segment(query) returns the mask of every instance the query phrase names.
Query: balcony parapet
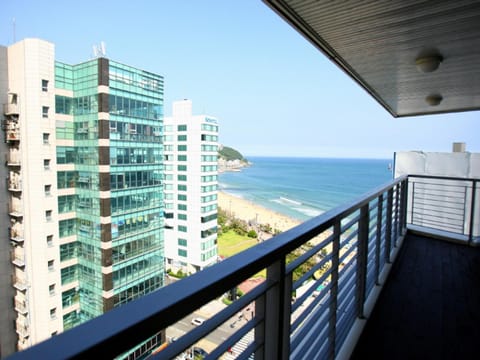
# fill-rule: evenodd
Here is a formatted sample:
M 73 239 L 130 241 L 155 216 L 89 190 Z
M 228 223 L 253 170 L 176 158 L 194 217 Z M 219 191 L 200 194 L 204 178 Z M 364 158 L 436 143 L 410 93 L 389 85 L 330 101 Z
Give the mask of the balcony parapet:
M 16 333 L 21 337 L 25 338 L 29 336 L 30 334 L 30 327 L 25 323 L 17 321 L 16 324 Z
M 8 104 L 3 104 L 3 113 L 8 116 L 14 115 L 18 115 L 20 110 L 19 106 L 18 104 L 10 103 L 6 103 Z
M 19 175 L 15 175 L 8 178 L 8 181 L 7 186 L 9 191 L 16 192 L 21 192 L 22 190 L 22 182 Z
M 27 302 L 24 300 L 20 300 L 16 299 L 15 302 L 15 310 L 19 313 L 23 315 L 25 315 L 28 313 L 28 309 Z
M 19 276 L 13 275 L 12 278 L 13 287 L 20 291 L 24 292 L 27 288 L 27 283 L 25 279 Z

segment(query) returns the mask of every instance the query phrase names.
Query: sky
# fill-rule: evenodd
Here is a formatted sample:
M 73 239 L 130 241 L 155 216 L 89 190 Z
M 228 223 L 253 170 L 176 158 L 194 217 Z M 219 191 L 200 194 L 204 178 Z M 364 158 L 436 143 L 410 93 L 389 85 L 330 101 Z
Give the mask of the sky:
M 394 118 L 358 85 L 260 0 L 135 0 L 84 0 L 80 1 L 0 0 L 0 45 L 6 46 L 25 38 L 39 38 L 55 43 L 56 60 L 71 64 L 81 63 L 93 57 L 93 46 L 103 41 L 106 46 L 106 56 L 112 60 L 163 75 L 165 82 L 164 96 L 165 116 L 171 115 L 173 100 L 192 99 L 194 114 L 207 114 L 220 120 L 219 141 L 224 145 L 233 147 L 246 156 L 337 157 L 364 158 L 392 158 L 394 152 L 413 150 L 451 152 L 453 142 L 465 142 L 467 151 L 480 153 L 480 111 L 440 115 Z

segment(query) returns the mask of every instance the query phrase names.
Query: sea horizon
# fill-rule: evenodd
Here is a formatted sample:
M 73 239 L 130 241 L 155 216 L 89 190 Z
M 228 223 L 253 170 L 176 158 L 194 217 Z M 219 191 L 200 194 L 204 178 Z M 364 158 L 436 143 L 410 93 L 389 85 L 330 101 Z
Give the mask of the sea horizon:
M 252 202 L 265 208 L 301 221 L 310 219 L 360 196 L 374 188 L 391 180 L 393 159 L 351 158 L 335 158 L 267 156 L 252 156 L 247 158 L 251 165 L 235 172 L 226 172 L 219 174 L 219 190 Z

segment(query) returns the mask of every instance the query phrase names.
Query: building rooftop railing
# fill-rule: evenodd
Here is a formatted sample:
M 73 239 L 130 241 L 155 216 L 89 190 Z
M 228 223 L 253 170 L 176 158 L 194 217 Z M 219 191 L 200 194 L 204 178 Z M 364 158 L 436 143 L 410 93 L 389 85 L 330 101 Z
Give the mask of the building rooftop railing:
M 172 359 L 189 349 L 203 339 L 209 339 L 213 346 L 205 359 L 227 358 L 237 343 L 243 339 L 249 339 L 240 353 L 234 353 L 238 359 L 280 359 L 347 358 L 351 352 L 378 295 L 407 229 L 407 221 L 412 225 L 417 223 L 417 210 L 420 203 L 416 190 L 420 187 L 415 178 L 403 176 L 377 188 L 353 202 L 336 208 L 193 275 L 176 282 L 130 303 L 114 309 L 101 316 L 24 351 L 12 355 L 11 359 L 47 358 L 52 359 L 77 358 L 115 358 L 158 332 L 173 326 L 211 301 L 219 298 L 259 272 L 266 271 L 266 279 L 198 326 L 192 327 L 182 336 L 151 356 L 156 359 Z M 247 309 L 254 309 L 249 318 L 244 319 L 226 337 L 211 339 L 211 335 L 222 326 L 228 326 L 236 322 Z M 476 212 L 466 206 L 463 229 L 475 228 L 468 223 L 478 224 L 478 216 L 465 220 Z M 464 197 L 464 204 L 473 204 L 477 185 L 476 180 L 472 184 L 470 195 Z M 474 237 L 471 230 L 467 237 Z

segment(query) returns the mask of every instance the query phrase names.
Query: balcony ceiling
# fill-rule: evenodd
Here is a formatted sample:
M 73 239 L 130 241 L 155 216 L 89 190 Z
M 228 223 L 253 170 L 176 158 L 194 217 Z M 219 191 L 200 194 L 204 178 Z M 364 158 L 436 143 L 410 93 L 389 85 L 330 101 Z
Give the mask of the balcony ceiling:
M 480 1 L 429 1 L 411 0 L 373 1 L 263 0 L 267 4 L 356 81 L 395 117 L 474 110 L 480 110 Z M 415 64 L 419 58 L 428 58 L 434 56 L 443 58 L 437 70 L 430 72 L 420 72 Z M 437 102 L 441 99 L 440 104 L 428 104 Z

